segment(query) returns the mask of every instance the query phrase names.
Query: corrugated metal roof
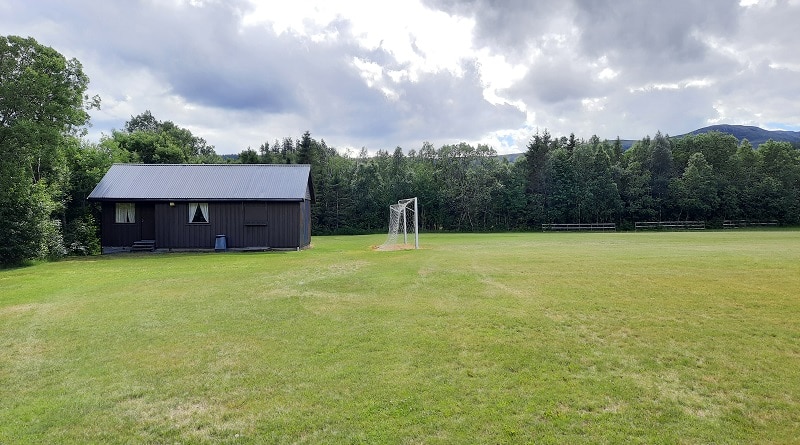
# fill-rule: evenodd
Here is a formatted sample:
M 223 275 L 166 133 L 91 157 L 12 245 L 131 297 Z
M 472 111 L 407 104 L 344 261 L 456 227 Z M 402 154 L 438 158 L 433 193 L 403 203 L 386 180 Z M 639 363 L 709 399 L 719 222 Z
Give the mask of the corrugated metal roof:
M 310 184 L 310 165 L 286 164 L 114 164 L 91 193 L 87 199 L 94 200 L 302 200 L 307 196 L 306 191 Z

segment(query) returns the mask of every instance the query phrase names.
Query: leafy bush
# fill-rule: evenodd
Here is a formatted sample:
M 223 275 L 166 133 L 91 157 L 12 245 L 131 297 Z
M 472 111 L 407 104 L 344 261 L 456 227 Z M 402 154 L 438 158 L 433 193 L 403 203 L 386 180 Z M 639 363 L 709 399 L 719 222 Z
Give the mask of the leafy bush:
M 67 252 L 64 246 L 64 240 L 62 232 L 62 226 L 59 220 L 51 219 L 41 221 L 41 231 L 42 235 L 40 245 L 39 257 L 43 259 L 56 260 L 65 256 Z
M 30 185 L 23 182 L 8 181 L 3 185 L 4 180 L 14 177 L 15 172 L 3 167 L 10 167 L 6 165 L 0 167 L 0 182 L 3 186 L 0 190 L 0 258 L 0 266 L 14 266 L 36 257 L 40 246 L 43 213 L 42 207 L 37 204 Z
M 99 254 L 101 249 L 94 219 L 90 214 L 88 214 L 72 221 L 66 227 L 64 235 L 67 254 L 77 256 L 93 255 Z

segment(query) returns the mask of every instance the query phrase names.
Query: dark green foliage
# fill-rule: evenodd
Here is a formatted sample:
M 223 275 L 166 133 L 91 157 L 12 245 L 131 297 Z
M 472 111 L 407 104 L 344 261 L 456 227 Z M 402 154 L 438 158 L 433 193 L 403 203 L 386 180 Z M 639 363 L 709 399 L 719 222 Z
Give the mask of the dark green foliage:
M 243 164 L 257 164 L 262 163 L 261 158 L 258 153 L 253 150 L 249 148 L 239 153 L 238 158 L 239 162 Z
M 87 108 L 99 106 L 99 99 L 84 96 L 89 81 L 77 59 L 68 60 L 51 48 L 41 45 L 33 39 L 10 36 L 0 38 L 0 161 L 0 236 L 4 237 L 0 245 L 0 266 L 19 264 L 29 259 L 55 257 L 64 254 L 60 218 L 68 201 L 70 173 L 67 163 L 67 153 L 75 144 L 82 128 L 89 120 Z
M 436 148 L 427 142 L 418 150 L 380 150 L 371 158 L 364 149 L 356 158 L 342 154 L 313 139 L 308 131 L 293 145 L 291 137 L 262 146 L 259 154 L 247 151 L 239 162 L 251 162 L 269 155 L 272 162 L 291 163 L 301 159 L 310 161 L 317 199 L 312 208 L 314 234 L 383 232 L 388 225 L 388 205 L 402 198 L 417 196 L 420 203 L 420 225 L 424 231 L 499 231 L 540 229 L 539 223 L 617 223 L 619 228 L 632 228 L 635 221 L 698 219 L 721 225 L 722 219 L 778 220 L 784 225 L 798 224 L 798 190 L 800 186 L 800 161 L 797 150 L 785 143 L 770 142 L 755 150 L 746 140 L 739 144 L 728 135 L 711 133 L 673 140 L 658 132 L 654 138 L 644 137 L 623 154 L 620 141 L 603 141 L 595 136 L 586 141 L 568 137 L 555 138 L 546 131 L 531 138 L 527 152 L 513 163 L 497 156 L 490 147 L 463 143 Z
M 550 149 L 550 135 L 546 129 L 542 135 L 537 132 L 528 144 L 524 159 L 525 164 L 526 186 L 526 190 L 528 205 L 528 217 L 530 224 L 534 225 L 545 222 L 547 194 L 546 191 L 546 167 Z
M 25 177 L 24 172 L 18 169 L 11 169 L 12 163 L 2 162 L 0 166 L 0 181 L 2 185 L 0 193 L 0 246 L 0 266 L 18 265 L 26 260 L 38 257 L 40 244 L 42 239 L 41 224 L 48 216 L 38 203 L 35 194 L 35 188 L 26 180 L 18 180 L 19 176 Z
M 568 145 L 566 148 L 560 148 L 553 151 L 549 159 L 548 168 L 548 174 L 550 187 L 550 191 L 548 205 L 549 210 L 547 221 L 578 221 L 576 203 L 577 194 L 575 169 L 572 159 L 572 153 L 574 153 L 574 147 L 570 149 Z
M 60 221 L 56 219 L 43 219 L 40 221 L 41 227 L 41 231 L 42 237 L 40 241 L 39 252 L 38 257 L 53 261 L 61 258 L 68 252 L 64 244 L 64 239 L 62 233 L 62 226 Z
M 700 151 L 692 154 L 682 176 L 673 180 L 671 191 L 675 197 L 681 216 L 688 220 L 707 220 L 713 218 L 713 212 L 719 204 L 719 193 L 712 168 Z
M 80 218 L 71 220 L 68 224 L 64 231 L 64 246 L 68 255 L 74 255 L 81 256 L 99 254 L 101 250 L 100 241 L 97 232 L 97 225 L 94 218 L 90 213 Z
M 114 146 L 131 154 L 133 161 L 145 163 L 167 164 L 186 163 L 221 163 L 221 158 L 215 153 L 214 146 L 208 145 L 205 139 L 194 135 L 187 129 L 178 126 L 170 121 L 158 121 L 148 110 L 137 116 L 133 116 L 125 125 L 124 130 L 113 130 L 110 138 L 105 139 L 102 143 L 108 146 Z
M 308 164 L 312 165 L 316 163 L 317 159 L 316 147 L 316 143 L 312 141 L 309 131 L 306 131 L 299 142 L 297 152 L 297 163 L 302 164 Z

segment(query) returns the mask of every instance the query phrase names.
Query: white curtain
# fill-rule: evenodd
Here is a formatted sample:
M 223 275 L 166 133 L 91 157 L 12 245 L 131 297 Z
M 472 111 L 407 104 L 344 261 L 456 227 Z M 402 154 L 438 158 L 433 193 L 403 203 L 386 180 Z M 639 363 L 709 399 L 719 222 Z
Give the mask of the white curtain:
M 189 222 L 194 223 L 205 223 L 209 222 L 208 205 L 207 203 L 189 203 Z M 198 208 L 202 217 L 202 221 L 199 217 L 198 212 Z
M 116 216 L 115 223 L 135 223 L 135 203 L 116 203 Z

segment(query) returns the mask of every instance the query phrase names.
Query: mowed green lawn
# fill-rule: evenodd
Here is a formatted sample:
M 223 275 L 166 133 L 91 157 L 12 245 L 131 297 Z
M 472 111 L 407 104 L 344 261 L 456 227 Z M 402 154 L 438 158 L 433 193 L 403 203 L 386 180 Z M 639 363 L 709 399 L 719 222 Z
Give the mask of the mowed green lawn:
M 314 248 L 303 252 L 116 255 L 51 263 L 0 272 L 0 443 L 565 443 L 783 443 L 800 441 L 800 230 L 674 233 L 561 233 L 422 235 L 422 251 L 379 252 L 371 250 L 384 236 L 313 237 Z

